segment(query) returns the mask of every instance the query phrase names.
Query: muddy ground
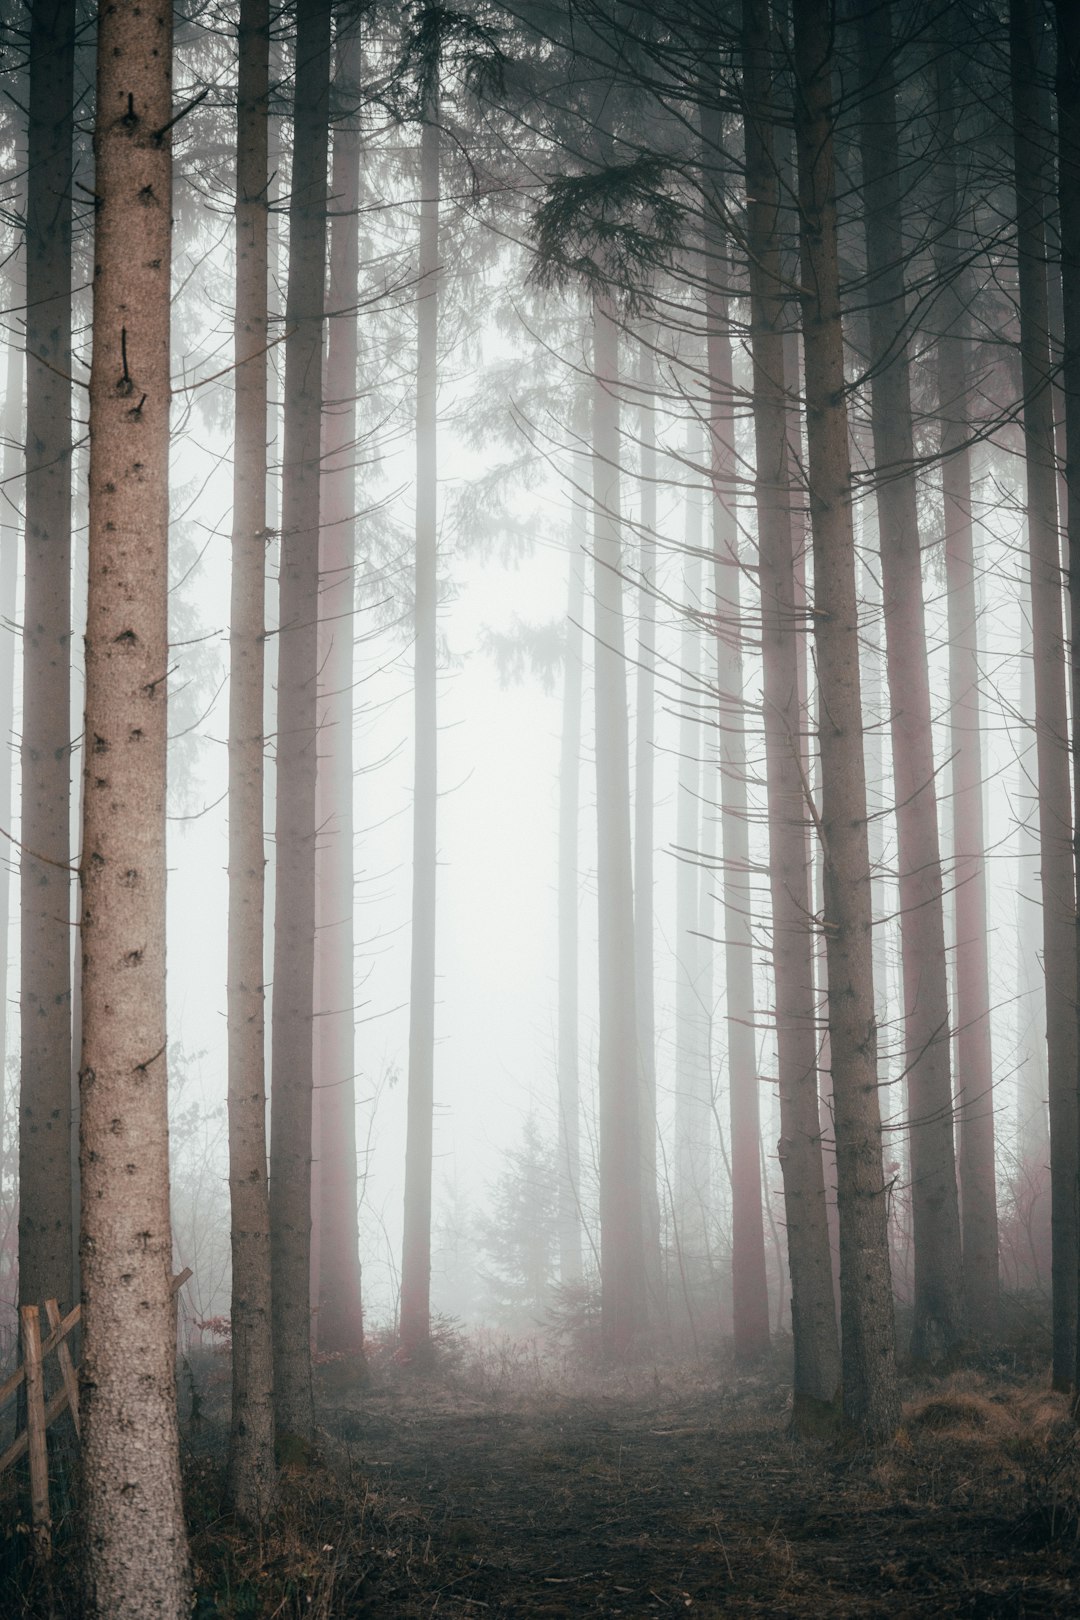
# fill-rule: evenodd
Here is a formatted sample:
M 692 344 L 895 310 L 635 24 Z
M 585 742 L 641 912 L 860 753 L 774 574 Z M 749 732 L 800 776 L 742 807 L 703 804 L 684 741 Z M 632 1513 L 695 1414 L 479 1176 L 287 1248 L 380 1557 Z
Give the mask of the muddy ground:
M 320 1376 L 321 1456 L 284 1472 L 282 1514 L 260 1548 L 220 1515 L 221 1439 L 211 1373 L 184 1438 L 199 1617 L 297 1617 L 578 1616 L 817 1616 L 1080 1616 L 1080 1472 L 1075 1435 L 1063 1398 L 1049 1395 L 1044 1377 L 965 1372 L 906 1389 L 905 1425 L 896 1442 L 877 1457 L 823 1443 L 795 1442 L 787 1433 L 786 1386 L 779 1372 L 737 1379 L 718 1368 L 641 1369 L 631 1378 L 581 1380 L 570 1395 L 542 1371 L 473 1368 L 426 1377 L 393 1368 L 362 1388 L 328 1367 Z M 77 1614 L 63 1570 L 74 1555 L 60 1526 L 54 1577 L 34 1575 L 12 1558 L 20 1533 L 10 1495 L 2 1508 L 7 1567 L 19 1605 L 0 1603 L 3 1615 Z

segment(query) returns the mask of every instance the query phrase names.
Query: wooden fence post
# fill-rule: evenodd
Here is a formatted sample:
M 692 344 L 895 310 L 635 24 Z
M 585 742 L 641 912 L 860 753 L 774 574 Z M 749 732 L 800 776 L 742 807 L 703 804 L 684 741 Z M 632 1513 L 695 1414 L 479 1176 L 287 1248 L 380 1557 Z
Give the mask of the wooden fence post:
M 20 1317 L 26 1390 L 27 1435 L 29 1458 L 32 1525 L 35 1550 L 39 1556 L 47 1558 L 51 1551 L 51 1523 L 49 1501 L 46 1425 L 39 1313 L 37 1305 L 20 1306 Z

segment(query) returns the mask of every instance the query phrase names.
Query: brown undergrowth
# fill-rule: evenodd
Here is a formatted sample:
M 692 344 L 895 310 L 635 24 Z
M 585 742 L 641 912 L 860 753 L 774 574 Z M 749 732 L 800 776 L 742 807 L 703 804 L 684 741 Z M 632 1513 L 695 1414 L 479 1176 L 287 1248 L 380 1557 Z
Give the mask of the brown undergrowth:
M 1080 1612 L 1080 1455 L 1066 1402 L 1038 1375 L 964 1371 L 908 1388 L 902 1429 L 891 1446 L 873 1456 L 790 1438 L 784 1367 L 736 1378 L 724 1366 L 650 1364 L 633 1373 L 567 1380 L 567 1369 L 540 1359 L 532 1347 L 490 1342 L 449 1347 L 440 1370 L 424 1376 L 379 1356 L 366 1386 L 329 1367 L 319 1370 L 322 1430 L 319 1461 L 283 1473 L 280 1511 L 260 1541 L 243 1535 L 220 1511 L 225 1378 L 219 1361 L 192 1370 L 198 1417 L 185 1433 L 186 1480 L 200 1618 L 268 1620 L 284 1617 L 576 1616 L 723 1615 L 815 1617 L 930 1616 L 1068 1616 Z M 0 1500 L 0 1576 L 5 1616 L 77 1616 L 69 1520 L 61 1520 L 52 1575 L 33 1569 L 18 1484 L 8 1480 Z

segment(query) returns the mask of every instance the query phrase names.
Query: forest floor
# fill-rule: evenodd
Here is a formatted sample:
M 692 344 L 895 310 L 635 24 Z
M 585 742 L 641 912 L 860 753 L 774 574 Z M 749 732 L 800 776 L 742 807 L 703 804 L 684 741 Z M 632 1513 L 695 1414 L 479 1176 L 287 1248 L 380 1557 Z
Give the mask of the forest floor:
M 625 1378 L 579 1375 L 573 1392 L 527 1355 L 496 1347 L 425 1378 L 389 1364 L 365 1387 L 350 1385 L 348 1367 L 320 1370 L 321 1454 L 315 1461 L 285 1469 L 280 1520 L 257 1547 L 220 1516 L 222 1373 L 210 1373 L 184 1438 L 199 1620 L 286 1617 L 550 1617 L 695 1615 L 701 1617 L 1052 1616 L 1080 1616 L 1080 1451 L 1064 1398 L 1049 1394 L 1045 1375 L 964 1371 L 906 1390 L 904 1425 L 895 1443 L 877 1455 L 789 1438 L 785 1367 L 738 1379 L 720 1367 L 648 1366 Z M 0 1533 L 21 1599 L 2 1614 L 74 1616 L 63 1571 L 71 1552 L 60 1533 L 52 1579 L 13 1570 L 14 1501 L 0 1499 Z

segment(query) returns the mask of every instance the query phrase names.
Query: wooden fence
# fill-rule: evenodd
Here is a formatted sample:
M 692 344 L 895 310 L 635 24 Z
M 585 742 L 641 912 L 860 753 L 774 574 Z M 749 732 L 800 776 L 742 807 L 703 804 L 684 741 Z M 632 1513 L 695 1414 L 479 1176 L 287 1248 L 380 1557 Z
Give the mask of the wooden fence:
M 28 1451 L 29 1455 L 32 1530 L 37 1551 L 47 1557 L 51 1543 L 47 1447 L 47 1429 L 66 1409 L 70 1410 L 77 1437 L 80 1431 L 77 1375 L 66 1339 L 81 1318 L 80 1304 L 62 1317 L 56 1300 L 47 1300 L 44 1307 L 49 1333 L 42 1339 L 39 1306 L 31 1305 L 19 1307 L 21 1364 L 0 1386 L 0 1411 L 26 1383 L 25 1417 L 26 1425 L 0 1456 L 0 1475 Z M 44 1363 L 48 1354 L 56 1352 L 62 1382 L 49 1401 L 45 1399 Z M 174 1295 L 192 1274 L 189 1267 L 173 1278 L 171 1286 Z

